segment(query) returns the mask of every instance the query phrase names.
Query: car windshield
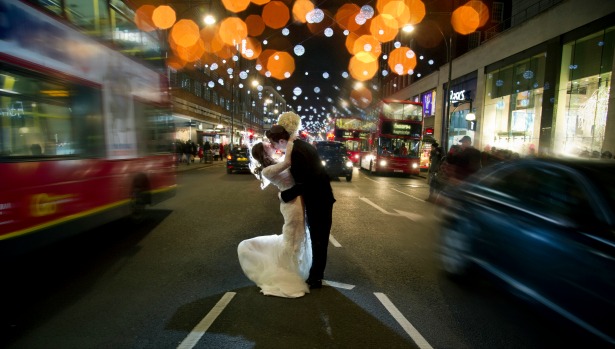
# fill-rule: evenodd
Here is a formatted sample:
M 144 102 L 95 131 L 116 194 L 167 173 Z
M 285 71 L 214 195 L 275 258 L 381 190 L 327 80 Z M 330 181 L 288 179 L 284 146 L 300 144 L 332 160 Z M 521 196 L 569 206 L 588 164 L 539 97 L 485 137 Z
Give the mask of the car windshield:
M 239 149 L 235 149 L 234 152 L 235 156 L 238 157 L 248 157 L 248 152 L 247 148 L 243 148 Z
M 345 146 L 340 144 L 319 144 L 318 143 L 317 148 L 318 153 L 322 156 L 331 156 L 340 154 L 345 155 L 346 155 L 347 151 Z

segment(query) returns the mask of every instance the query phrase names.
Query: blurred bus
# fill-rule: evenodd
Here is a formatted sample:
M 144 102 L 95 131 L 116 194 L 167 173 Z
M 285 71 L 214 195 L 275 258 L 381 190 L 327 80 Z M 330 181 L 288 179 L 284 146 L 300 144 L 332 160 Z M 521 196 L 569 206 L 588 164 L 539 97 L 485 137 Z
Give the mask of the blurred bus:
M 172 149 L 174 129 L 165 77 L 157 38 L 136 29 L 133 10 L 121 1 L 32 1 L 0 0 L 0 123 L 0 256 L 36 247 L 126 216 L 139 217 L 146 205 L 159 202 L 175 194 L 176 182 Z
M 334 128 L 327 138 L 330 140 L 341 142 L 345 145 L 350 159 L 354 164 L 358 164 L 361 152 L 369 150 L 369 141 L 371 138 L 371 134 L 376 130 L 376 125 L 373 121 L 365 120 L 359 117 L 339 117 L 334 120 Z
M 360 164 L 361 168 L 375 174 L 393 174 L 420 175 L 420 154 L 423 124 L 423 109 L 421 103 L 404 100 L 382 100 L 377 107 L 377 128 L 370 143 L 372 147 L 367 151 L 361 153 Z

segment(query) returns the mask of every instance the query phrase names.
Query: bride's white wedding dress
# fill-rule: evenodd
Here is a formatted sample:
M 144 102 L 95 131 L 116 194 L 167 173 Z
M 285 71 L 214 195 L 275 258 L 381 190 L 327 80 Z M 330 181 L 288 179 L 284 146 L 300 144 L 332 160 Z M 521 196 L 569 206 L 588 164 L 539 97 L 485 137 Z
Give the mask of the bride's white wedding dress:
M 264 295 L 268 295 L 291 298 L 303 297 L 310 290 L 305 281 L 308 276 L 312 260 L 309 236 L 306 231 L 303 202 L 300 196 L 296 199 L 287 203 L 280 201 L 280 210 L 284 218 L 284 223 L 281 235 L 274 235 L 260 236 L 242 241 L 238 247 L 238 255 L 240 264 L 246 276 L 256 284 Z M 294 185 L 294 181 L 289 169 L 289 163 L 285 162 L 280 163 L 263 168 L 262 175 L 277 187 L 280 191 L 288 189 Z

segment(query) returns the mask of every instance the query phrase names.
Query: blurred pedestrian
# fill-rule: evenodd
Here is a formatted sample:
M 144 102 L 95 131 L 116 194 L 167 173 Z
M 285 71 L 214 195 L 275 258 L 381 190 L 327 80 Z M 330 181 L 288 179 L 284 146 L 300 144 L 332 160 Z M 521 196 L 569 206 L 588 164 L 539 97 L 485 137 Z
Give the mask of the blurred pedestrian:
M 189 140 L 187 140 L 183 145 L 183 151 L 186 163 L 188 165 L 190 164 L 192 151 L 191 141 Z
M 472 146 L 472 140 L 470 136 L 463 136 L 459 142 L 461 146 L 460 152 L 457 154 L 456 173 L 455 178 L 462 181 L 474 173 L 481 169 L 481 152 Z
M 225 148 L 223 143 L 221 142 L 219 146 L 220 161 L 223 161 L 226 157 Z
M 438 179 L 438 172 L 440 168 L 442 161 L 444 157 L 444 151 L 440 145 L 435 141 L 432 144 L 429 158 L 430 160 L 430 165 L 428 171 L 428 178 L 427 180 L 430 187 L 429 197 L 428 197 L 427 201 L 433 201 L 439 190 Z

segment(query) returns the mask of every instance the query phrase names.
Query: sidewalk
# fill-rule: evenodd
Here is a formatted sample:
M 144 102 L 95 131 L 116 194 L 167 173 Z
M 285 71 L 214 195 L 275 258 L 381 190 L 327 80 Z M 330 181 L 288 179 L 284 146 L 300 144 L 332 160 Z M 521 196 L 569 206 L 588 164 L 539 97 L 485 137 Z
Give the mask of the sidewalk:
M 176 169 L 176 173 L 179 173 L 184 172 L 190 170 L 198 169 L 206 167 L 219 166 L 226 166 L 226 160 L 220 161 L 214 161 L 207 163 L 201 163 L 197 161 L 199 160 L 195 160 L 195 162 L 188 165 L 184 163 L 177 164 Z

